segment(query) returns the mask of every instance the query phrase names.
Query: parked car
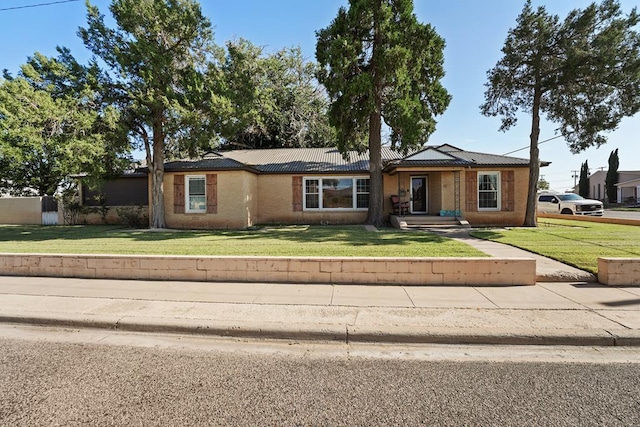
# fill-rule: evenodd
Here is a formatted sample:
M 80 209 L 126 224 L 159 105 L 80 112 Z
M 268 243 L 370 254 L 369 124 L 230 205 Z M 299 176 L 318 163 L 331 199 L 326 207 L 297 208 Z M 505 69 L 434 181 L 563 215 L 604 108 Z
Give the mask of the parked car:
M 542 213 L 578 215 L 585 215 L 602 216 L 604 211 L 602 202 L 597 200 L 586 199 L 579 195 L 572 193 L 555 194 L 551 193 L 542 193 L 538 195 L 537 212 Z

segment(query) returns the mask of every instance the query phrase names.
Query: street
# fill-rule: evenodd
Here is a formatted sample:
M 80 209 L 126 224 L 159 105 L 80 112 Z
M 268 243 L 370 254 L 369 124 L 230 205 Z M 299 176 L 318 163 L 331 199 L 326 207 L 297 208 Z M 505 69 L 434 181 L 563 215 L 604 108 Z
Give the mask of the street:
M 454 346 L 395 346 L 286 342 L 251 342 L 176 335 L 122 333 L 102 330 L 68 330 L 38 327 L 0 325 L 0 387 L 4 392 L 0 404 L 0 426 L 64 425 L 386 425 L 516 425 L 521 426 L 562 425 L 640 425 L 640 359 L 637 348 Z
M 606 209 L 604 211 L 603 217 L 607 218 L 630 219 L 636 220 L 640 220 L 640 211 L 618 211 Z

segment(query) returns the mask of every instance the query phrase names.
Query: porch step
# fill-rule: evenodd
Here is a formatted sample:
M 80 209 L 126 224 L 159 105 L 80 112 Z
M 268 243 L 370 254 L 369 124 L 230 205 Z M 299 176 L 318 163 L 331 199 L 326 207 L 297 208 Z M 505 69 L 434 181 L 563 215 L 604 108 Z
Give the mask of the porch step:
M 405 216 L 390 215 L 390 224 L 395 228 L 404 229 L 415 229 L 439 227 L 469 227 L 469 223 L 460 217 L 433 216 L 421 215 L 403 215 Z

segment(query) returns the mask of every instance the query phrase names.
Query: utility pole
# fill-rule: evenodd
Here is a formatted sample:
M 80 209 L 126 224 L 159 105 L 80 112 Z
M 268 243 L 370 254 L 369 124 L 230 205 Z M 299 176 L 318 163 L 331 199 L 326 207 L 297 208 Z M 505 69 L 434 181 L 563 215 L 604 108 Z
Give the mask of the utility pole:
M 572 177 L 574 180 L 574 188 L 577 184 L 577 180 L 579 177 L 578 171 L 576 170 L 572 170 Z

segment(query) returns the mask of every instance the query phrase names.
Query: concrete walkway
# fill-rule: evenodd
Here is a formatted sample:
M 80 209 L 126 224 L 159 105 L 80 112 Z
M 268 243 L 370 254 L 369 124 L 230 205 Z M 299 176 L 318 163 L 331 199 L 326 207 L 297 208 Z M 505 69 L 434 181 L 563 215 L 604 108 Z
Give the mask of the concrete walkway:
M 579 269 L 554 260 L 522 249 L 507 245 L 473 237 L 470 235 L 471 229 L 461 228 L 428 228 L 427 230 L 462 242 L 474 247 L 483 252 L 495 257 L 511 257 L 532 258 L 536 260 L 537 282 L 595 282 L 597 279 L 594 274 Z
M 286 284 L 172 282 L 17 277 L 0 277 L 0 322 L 12 324 L 31 324 L 78 328 L 103 328 L 128 331 L 200 334 L 246 338 L 356 342 L 515 344 L 547 344 L 603 346 L 640 346 L 640 288 L 616 288 L 590 283 L 540 283 L 534 286 L 494 287 L 304 285 Z

